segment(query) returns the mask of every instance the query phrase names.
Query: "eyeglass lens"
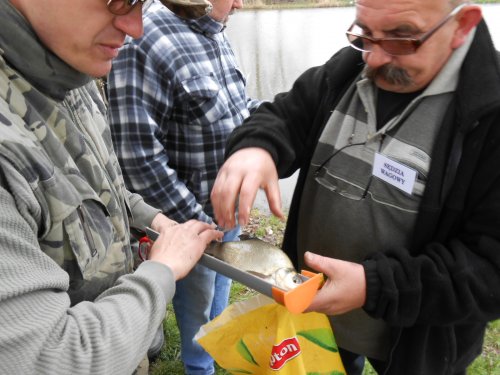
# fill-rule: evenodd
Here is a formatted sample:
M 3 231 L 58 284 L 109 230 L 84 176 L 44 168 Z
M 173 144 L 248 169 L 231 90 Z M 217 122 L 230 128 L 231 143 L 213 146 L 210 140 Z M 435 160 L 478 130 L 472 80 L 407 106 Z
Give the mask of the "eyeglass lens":
M 419 45 L 417 41 L 413 39 L 388 39 L 390 38 L 382 39 L 372 39 L 366 36 L 348 32 L 347 34 L 348 40 L 352 47 L 359 50 L 364 51 L 372 51 L 374 43 L 378 45 L 387 53 L 393 55 L 405 55 L 415 53 Z
M 348 183 L 340 179 L 336 179 L 329 175 L 327 169 L 323 167 L 319 170 L 315 172 L 314 178 L 316 182 L 322 186 L 330 191 L 338 194 L 348 199 L 356 201 L 360 201 L 366 198 L 369 193 L 369 191 L 372 181 L 372 175 L 369 175 L 367 183 L 364 187 Z
M 112 13 L 118 15 L 123 15 L 129 13 L 133 7 L 139 1 L 137 0 L 108 0 L 107 3 L 108 10 Z
M 366 142 L 350 143 L 335 150 L 324 160 L 318 165 L 314 171 L 314 178 L 316 182 L 325 188 L 342 196 L 351 200 L 359 201 L 365 199 L 369 192 L 372 180 L 372 174 L 368 171 L 365 175 L 370 176 L 364 186 L 354 184 L 338 176 L 347 176 L 351 175 L 351 171 L 352 163 L 345 161 L 351 157 L 341 153 L 348 149 L 357 149 L 356 153 L 365 146 Z M 361 167 L 366 169 L 366 166 Z

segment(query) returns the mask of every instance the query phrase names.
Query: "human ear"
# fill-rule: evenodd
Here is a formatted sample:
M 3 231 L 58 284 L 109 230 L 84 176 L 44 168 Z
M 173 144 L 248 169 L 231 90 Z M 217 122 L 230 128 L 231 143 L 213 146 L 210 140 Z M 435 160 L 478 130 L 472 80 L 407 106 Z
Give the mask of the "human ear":
M 480 7 L 476 5 L 471 4 L 463 8 L 456 17 L 458 22 L 458 27 L 455 31 L 452 42 L 452 48 L 455 49 L 461 46 L 465 41 L 467 36 L 472 29 L 481 21 L 482 17 L 482 12 Z

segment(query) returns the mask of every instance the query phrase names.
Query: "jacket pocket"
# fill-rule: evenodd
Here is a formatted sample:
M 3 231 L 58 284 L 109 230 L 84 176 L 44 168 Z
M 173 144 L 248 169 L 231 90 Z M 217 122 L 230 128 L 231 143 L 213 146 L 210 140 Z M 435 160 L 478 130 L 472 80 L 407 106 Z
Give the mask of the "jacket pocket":
M 74 209 L 62 222 L 64 233 L 68 240 L 67 244 L 70 247 L 82 276 L 84 280 L 90 280 L 98 276 L 100 272 L 106 273 L 111 270 L 103 269 L 103 264 L 106 259 L 107 252 L 110 248 L 113 242 L 113 227 L 106 207 L 98 199 L 85 199 L 78 205 Z
M 229 101 L 227 97 L 213 73 L 209 75 L 199 76 L 193 77 L 181 82 L 182 90 L 180 101 L 183 105 L 183 111 L 190 125 L 210 125 L 224 117 L 228 111 L 229 105 Z

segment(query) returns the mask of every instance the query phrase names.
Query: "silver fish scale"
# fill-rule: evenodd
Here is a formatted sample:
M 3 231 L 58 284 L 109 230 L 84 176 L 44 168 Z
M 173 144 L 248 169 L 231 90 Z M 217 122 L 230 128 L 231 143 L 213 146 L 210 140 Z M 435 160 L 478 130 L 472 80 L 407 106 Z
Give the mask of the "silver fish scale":
M 301 280 L 294 268 L 292 263 L 287 255 L 279 248 L 259 239 L 248 239 L 243 241 L 214 242 L 206 249 L 206 253 L 211 255 L 223 261 L 236 268 L 256 275 L 283 289 L 288 290 L 299 284 Z

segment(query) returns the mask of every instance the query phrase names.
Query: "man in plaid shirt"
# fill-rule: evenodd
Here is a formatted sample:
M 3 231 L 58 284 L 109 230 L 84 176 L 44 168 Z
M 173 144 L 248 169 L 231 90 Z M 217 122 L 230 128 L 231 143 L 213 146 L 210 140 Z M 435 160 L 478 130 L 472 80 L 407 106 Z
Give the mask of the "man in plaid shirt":
M 249 99 L 245 92 L 245 80 L 237 65 L 232 49 L 224 33 L 225 24 L 232 11 L 242 7 L 242 0 L 220 0 L 214 3 L 211 14 L 193 20 L 185 19 L 156 4 L 149 8 L 144 17 L 144 37 L 128 42 L 121 51 L 108 78 L 110 114 L 113 141 L 128 188 L 141 194 L 148 203 L 159 208 L 171 219 L 182 222 L 195 218 L 207 222 L 213 222 L 213 211 L 210 201 L 210 192 L 223 158 L 226 139 L 233 129 L 240 124 L 258 106 L 259 101 Z M 192 339 L 198 329 L 227 305 L 231 281 L 218 274 L 216 288 L 216 273 L 198 264 L 186 279 L 178 282 L 173 304 L 181 335 L 181 356 L 187 374 L 214 374 L 213 359 Z M 238 239 L 239 227 L 226 234 L 224 240 Z

